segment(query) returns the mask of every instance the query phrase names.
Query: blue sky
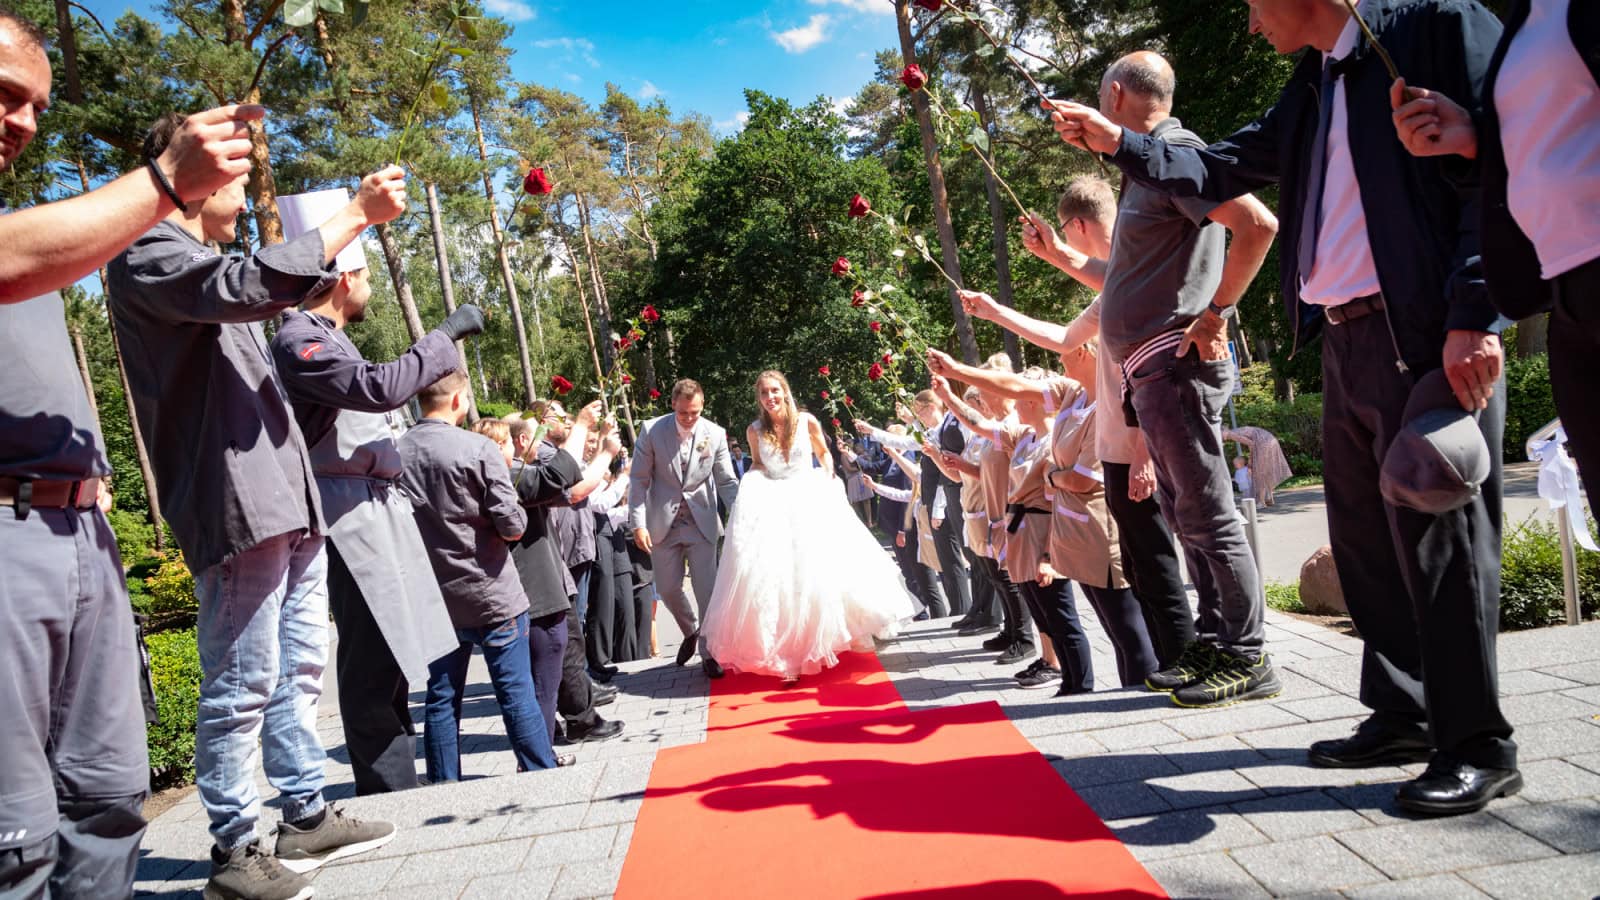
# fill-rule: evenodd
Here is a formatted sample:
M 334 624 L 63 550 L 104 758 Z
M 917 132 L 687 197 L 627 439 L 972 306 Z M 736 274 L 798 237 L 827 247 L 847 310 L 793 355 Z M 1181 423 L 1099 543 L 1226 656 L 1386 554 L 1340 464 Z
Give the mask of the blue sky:
M 487 10 L 514 24 L 512 65 L 515 78 L 568 89 L 596 102 L 603 98 L 605 82 L 614 82 L 636 97 L 662 96 L 675 112 L 696 111 L 709 116 L 720 134 L 736 129 L 746 87 L 757 88 L 802 104 L 820 96 L 850 98 L 873 75 L 873 55 L 879 49 L 898 46 L 890 0 L 679 0 L 674 3 L 608 0 L 482 0 Z M 131 8 L 155 19 L 150 0 L 87 0 L 85 6 L 110 19 Z

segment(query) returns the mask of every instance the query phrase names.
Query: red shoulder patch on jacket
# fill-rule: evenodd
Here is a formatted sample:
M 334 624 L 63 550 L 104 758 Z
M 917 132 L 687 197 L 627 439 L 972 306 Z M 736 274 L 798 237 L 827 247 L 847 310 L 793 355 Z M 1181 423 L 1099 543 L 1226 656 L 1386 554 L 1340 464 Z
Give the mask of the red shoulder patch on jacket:
M 322 343 L 317 342 L 309 345 L 304 348 L 299 352 L 299 356 L 304 360 L 309 361 L 317 351 L 323 347 Z

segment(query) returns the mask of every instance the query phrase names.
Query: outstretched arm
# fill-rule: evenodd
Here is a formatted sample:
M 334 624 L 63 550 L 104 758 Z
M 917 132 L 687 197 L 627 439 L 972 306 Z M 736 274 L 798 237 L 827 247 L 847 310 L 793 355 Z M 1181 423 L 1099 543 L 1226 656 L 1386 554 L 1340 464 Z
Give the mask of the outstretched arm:
M 928 353 L 929 368 L 934 374 L 966 382 L 990 393 L 1016 400 L 1032 399 L 1041 396 L 1041 383 L 1027 379 L 1015 373 L 994 370 L 982 369 L 957 362 L 941 351 L 930 349 Z M 992 431 L 994 428 L 986 428 L 981 431 Z
M 1001 424 L 985 415 L 958 397 L 950 387 L 948 380 L 944 376 L 936 375 L 932 378 L 933 390 L 945 404 L 946 408 L 970 430 L 983 434 L 993 434 L 1001 429 Z

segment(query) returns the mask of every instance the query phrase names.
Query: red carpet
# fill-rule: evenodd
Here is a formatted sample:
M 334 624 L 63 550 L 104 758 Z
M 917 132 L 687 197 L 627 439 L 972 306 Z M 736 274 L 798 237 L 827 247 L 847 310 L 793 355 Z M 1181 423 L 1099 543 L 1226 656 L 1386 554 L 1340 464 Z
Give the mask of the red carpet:
M 806 898 L 934 899 L 1163 898 L 1166 894 L 993 703 L 909 712 L 873 654 L 845 654 L 841 665 L 784 692 L 771 677 L 733 675 L 713 683 L 707 743 L 663 750 L 656 759 L 616 895 L 627 900 Z

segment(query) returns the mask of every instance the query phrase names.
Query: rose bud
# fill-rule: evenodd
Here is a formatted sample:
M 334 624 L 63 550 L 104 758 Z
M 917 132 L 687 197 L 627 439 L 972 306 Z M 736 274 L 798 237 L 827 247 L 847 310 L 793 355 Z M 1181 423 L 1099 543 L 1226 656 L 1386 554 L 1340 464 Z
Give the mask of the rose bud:
M 631 375 L 625 374 L 621 378 L 621 383 L 624 385 L 628 385 L 632 383 L 632 379 Z
M 852 198 L 850 202 L 847 214 L 849 218 L 862 218 L 868 215 L 871 210 L 871 205 L 861 194 L 857 193 Z
M 918 64 L 912 64 L 905 67 L 899 76 L 899 80 L 910 90 L 914 92 L 923 88 L 927 82 L 927 77 Z
M 841 425 L 841 421 L 837 418 L 834 418 L 830 420 L 832 424 L 837 430 Z
M 843 398 L 843 402 L 846 407 L 853 407 L 853 399 L 848 394 Z
M 641 311 L 640 316 L 643 321 L 648 324 L 653 324 L 659 321 L 661 317 L 660 313 L 651 305 L 646 305 Z
M 943 0 L 913 0 L 913 5 L 931 12 L 937 12 L 941 9 Z
M 891 364 L 893 360 L 892 353 L 885 353 L 882 358 L 882 362 L 886 365 Z
M 853 292 L 851 304 L 852 307 L 859 308 L 865 305 L 865 295 L 863 291 L 858 289 Z
M 871 321 L 869 325 L 870 330 L 875 333 L 879 333 L 881 330 L 881 322 L 877 321 Z
M 821 399 L 826 400 L 830 399 L 830 394 L 828 390 L 823 390 L 820 394 Z
M 851 265 L 847 258 L 841 256 L 835 261 L 830 270 L 833 275 L 842 277 L 848 275 L 851 270 Z
M 875 362 L 868 368 L 867 377 L 872 381 L 876 381 L 882 379 L 884 372 L 882 366 Z
M 559 395 L 564 395 L 570 392 L 573 388 L 573 384 L 568 380 L 560 375 L 552 376 L 551 383 L 551 387 L 553 392 Z
M 822 376 L 826 377 L 830 375 L 830 368 L 825 365 L 818 368 L 818 373 Z
M 552 192 L 553 186 L 546 174 L 544 169 L 535 167 L 529 171 L 523 183 L 523 189 L 526 194 L 537 196 L 547 195 Z
M 649 399 L 654 400 L 661 398 L 661 392 L 657 389 L 651 388 L 648 393 Z
M 631 341 L 636 342 L 642 340 L 645 335 L 640 329 L 634 329 L 629 332 L 628 336 Z

